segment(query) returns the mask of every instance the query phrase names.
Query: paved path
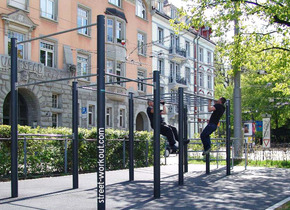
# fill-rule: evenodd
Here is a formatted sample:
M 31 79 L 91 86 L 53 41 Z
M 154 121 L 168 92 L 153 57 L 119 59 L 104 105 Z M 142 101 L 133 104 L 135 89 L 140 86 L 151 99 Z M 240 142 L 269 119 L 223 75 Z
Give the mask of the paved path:
M 128 183 L 129 174 L 128 170 L 123 170 L 107 172 L 107 196 L 106 205 L 107 209 L 196 209 L 265 209 L 281 201 L 290 197 L 290 169 L 258 168 L 250 167 L 245 171 L 243 167 L 235 167 L 230 176 L 226 176 L 226 172 L 225 167 L 217 169 L 211 165 L 212 170 L 210 175 L 205 175 L 205 165 L 189 165 L 189 172 L 184 175 L 184 186 L 178 186 L 178 165 L 161 166 L 161 199 L 153 199 L 153 167 L 135 169 L 135 181 Z M 11 193 L 10 188 L 10 182 L 4 182 L 0 183 L 0 209 L 59 209 L 63 210 L 68 209 L 96 209 L 96 173 L 84 174 L 79 176 L 79 189 L 72 190 L 72 176 L 68 176 L 52 178 L 47 178 L 19 181 L 19 198 L 10 198 Z

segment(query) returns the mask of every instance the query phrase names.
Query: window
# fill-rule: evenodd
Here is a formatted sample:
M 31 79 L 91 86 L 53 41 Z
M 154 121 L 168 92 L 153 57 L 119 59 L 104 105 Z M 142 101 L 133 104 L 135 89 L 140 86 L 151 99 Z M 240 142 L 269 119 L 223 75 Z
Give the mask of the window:
M 160 74 L 163 75 L 164 75 L 164 59 L 158 59 L 158 71 L 160 71 Z
M 11 57 L 11 38 L 17 38 L 17 42 L 24 41 L 25 34 L 24 36 L 24 34 L 12 31 L 9 31 L 8 34 L 8 53 Z M 18 44 L 17 47 L 17 57 L 21 59 L 24 59 L 24 44 Z
M 121 0 L 109 0 L 109 3 L 116 5 L 116 6 L 121 7 Z
M 8 3 L 8 5 L 19 9 L 26 10 L 28 9 L 28 4 L 27 0 L 9 0 Z
M 115 61 L 111 60 L 107 60 L 107 73 L 113 74 L 119 76 L 124 76 L 124 64 L 121 62 L 117 61 L 116 63 L 116 67 L 114 68 Z M 113 82 L 117 82 L 113 84 L 116 84 L 122 86 L 124 86 L 124 83 L 120 82 L 123 80 L 121 78 L 107 75 L 107 82 L 111 83 Z
M 170 47 L 173 48 L 174 44 L 174 37 L 175 37 L 173 33 L 171 33 L 170 36 Z
M 57 0 L 41 0 L 40 6 L 41 8 L 41 16 L 49 19 L 56 20 L 56 6 Z
M 77 59 L 77 76 L 84 76 L 89 74 L 89 57 L 86 55 L 78 54 Z M 85 78 L 83 79 L 89 80 L 88 76 L 87 78 Z
M 125 110 L 124 109 L 120 109 L 120 116 L 119 114 L 120 119 L 119 120 L 119 124 L 121 128 L 125 128 Z
M 200 111 L 204 111 L 204 107 L 202 98 L 200 98 Z
M 212 64 L 212 54 L 209 50 L 207 53 L 207 62 L 208 64 Z
M 171 8 L 171 19 L 175 19 L 177 16 L 177 12 L 175 8 Z
M 199 60 L 200 62 L 204 62 L 203 49 L 204 48 L 199 48 Z
M 54 44 L 49 42 L 43 41 L 41 41 L 40 44 L 40 62 L 46 66 L 50 67 L 54 67 Z
M 57 94 L 53 94 L 52 97 L 52 108 L 59 108 L 59 98 Z
M 90 12 L 89 10 L 82 7 L 78 7 L 77 16 L 77 21 L 78 27 L 84 26 L 90 24 Z M 89 36 L 90 35 L 89 30 L 90 32 L 89 28 L 83 28 L 78 30 L 78 33 Z
M 121 43 L 121 42 L 123 38 L 123 28 L 122 24 L 123 26 L 122 22 L 117 20 L 116 23 L 116 35 L 117 43 Z
M 163 45 L 164 43 L 164 30 L 163 29 L 158 27 L 158 43 Z
M 212 89 L 212 79 L 211 75 L 208 75 L 208 89 Z
M 59 126 L 58 123 L 59 125 L 58 120 L 59 122 L 58 118 L 58 114 L 56 113 L 52 113 L 52 127 L 58 127 Z
M 175 70 L 176 74 L 176 80 L 180 80 L 181 78 L 181 76 L 180 65 L 178 64 L 175 65 L 176 71 Z
M 113 33 L 113 22 L 115 22 L 111 19 L 107 19 L 107 41 L 109 42 L 113 42 L 113 36 L 114 38 Z
M 112 127 L 112 109 L 110 106 L 108 109 L 107 107 L 106 114 L 106 123 L 107 127 Z
M 107 60 L 107 73 L 113 74 L 113 70 L 114 62 L 111 60 Z M 114 77 L 107 75 L 107 82 L 111 83 L 112 82 L 113 82 Z
M 165 94 L 165 88 L 160 86 L 160 98 L 163 99 L 164 99 L 165 95 L 164 92 Z
M 107 21 L 107 42 L 117 43 L 121 44 L 122 40 L 126 39 L 125 38 L 125 22 L 119 19 L 115 18 L 108 18 Z M 115 31 L 114 29 L 115 27 Z
M 190 44 L 187 40 L 186 43 L 186 57 L 190 57 Z
M 159 10 L 161 13 L 163 11 L 163 7 L 164 5 L 163 1 L 159 0 L 161 1 L 158 1 L 157 10 Z
M 122 63 L 118 62 L 117 61 L 116 74 L 118 76 L 122 76 Z M 120 82 L 121 80 L 121 78 L 117 77 L 116 78 L 117 83 L 118 85 L 122 85 L 124 84 Z
M 204 85 L 204 80 L 203 76 L 204 78 L 203 73 L 200 73 L 199 76 L 199 83 L 200 87 L 203 87 Z
M 185 67 L 186 78 L 188 82 L 189 85 L 191 83 L 191 79 L 190 68 L 189 67 Z
M 89 105 L 88 110 L 88 123 L 90 126 L 94 126 L 95 124 L 95 105 Z
M 145 81 L 143 79 L 145 78 L 144 71 L 138 71 L 138 78 L 136 78 L 142 82 Z M 139 91 L 143 91 L 144 93 L 145 89 L 145 85 L 142 83 L 138 83 L 138 89 Z
M 172 62 L 170 62 L 170 82 L 173 82 L 174 78 L 174 63 Z
M 142 0 L 136 0 L 136 15 L 144 19 L 146 19 L 146 7 Z
M 142 55 L 146 55 L 146 39 L 144 34 L 138 33 L 138 53 Z

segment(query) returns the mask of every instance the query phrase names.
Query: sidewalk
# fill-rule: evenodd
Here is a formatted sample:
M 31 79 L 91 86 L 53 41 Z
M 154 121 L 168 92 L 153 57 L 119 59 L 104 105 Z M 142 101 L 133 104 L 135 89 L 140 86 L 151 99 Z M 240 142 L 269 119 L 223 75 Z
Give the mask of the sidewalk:
M 220 168 L 212 167 L 210 176 L 205 174 L 205 165 L 189 165 L 189 172 L 184 175 L 184 186 L 178 186 L 178 165 L 173 165 L 161 166 L 161 199 L 153 199 L 153 167 L 141 168 L 135 169 L 134 182 L 128 182 L 129 176 L 128 170 L 111 171 L 106 173 L 106 209 L 217 209 L 265 209 L 289 197 L 290 195 L 290 169 L 260 168 L 249 167 L 245 172 L 244 167 L 235 167 L 230 176 L 226 176 L 226 171 L 225 167 Z M 79 177 L 79 189 L 72 190 L 72 176 L 68 176 L 52 178 L 47 178 L 19 181 L 19 197 L 11 199 L 11 182 L 0 182 L 0 209 L 76 209 L 96 209 L 96 182 L 97 176 L 95 172 L 89 174 L 81 174 Z

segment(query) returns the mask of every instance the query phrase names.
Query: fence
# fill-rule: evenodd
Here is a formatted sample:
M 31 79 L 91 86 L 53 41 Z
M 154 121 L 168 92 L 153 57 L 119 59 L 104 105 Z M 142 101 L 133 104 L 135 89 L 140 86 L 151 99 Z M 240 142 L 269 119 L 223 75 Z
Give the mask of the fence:
M 59 172 L 59 173 L 63 172 L 67 174 L 70 168 L 72 155 L 71 156 L 72 140 L 72 135 L 48 134 L 19 134 L 18 140 L 19 144 L 18 148 L 19 166 L 24 177 L 27 177 L 27 174 L 37 171 L 39 173 Z M 109 145 L 108 149 L 113 148 L 111 152 L 108 153 L 108 157 L 114 164 L 108 164 L 108 166 L 113 165 L 112 169 L 119 168 L 126 168 L 128 161 L 128 151 L 129 141 L 126 137 L 122 139 L 106 139 Z M 80 139 L 80 145 L 79 153 L 81 153 L 80 158 L 80 170 L 86 171 L 89 169 L 94 167 L 94 164 L 97 158 L 97 139 Z M 135 139 L 135 149 L 137 158 L 135 163 L 138 165 L 147 166 L 152 163 L 152 140 L 141 140 Z M 6 150 L 1 152 L 7 155 L 0 158 L 6 164 L 1 164 L 0 169 L 1 175 L 6 174 L 2 171 L 9 173 L 10 169 L 10 152 L 10 146 L 11 138 L 0 138 L 0 150 L 6 148 Z M 91 161 L 90 165 L 85 167 L 81 165 L 87 164 Z M 50 163 L 55 161 L 58 163 L 52 164 Z M 8 144 L 6 146 L 2 143 Z

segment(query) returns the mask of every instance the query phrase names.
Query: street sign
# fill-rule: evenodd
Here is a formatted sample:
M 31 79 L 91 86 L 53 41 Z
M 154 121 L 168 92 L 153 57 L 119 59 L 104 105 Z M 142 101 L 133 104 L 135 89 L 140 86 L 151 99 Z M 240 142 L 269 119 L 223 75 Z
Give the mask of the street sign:
M 269 148 L 270 146 L 271 139 L 270 124 L 270 118 L 263 118 L 263 147 L 265 147 Z
M 83 114 L 87 114 L 87 107 L 82 107 L 81 110 L 82 115 Z

